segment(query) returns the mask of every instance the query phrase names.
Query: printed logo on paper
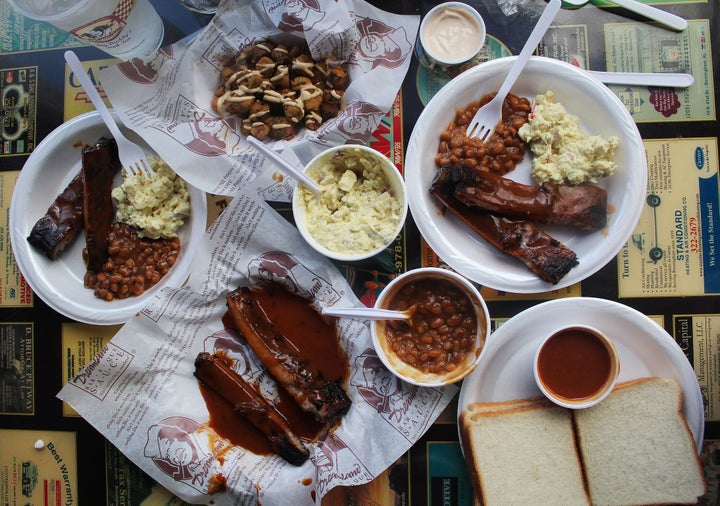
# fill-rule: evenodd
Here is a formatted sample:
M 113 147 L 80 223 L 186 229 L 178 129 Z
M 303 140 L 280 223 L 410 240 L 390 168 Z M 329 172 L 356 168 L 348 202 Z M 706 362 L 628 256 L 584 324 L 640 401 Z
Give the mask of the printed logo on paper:
M 277 27 L 283 31 L 290 33 L 297 32 L 301 33 L 312 28 L 320 21 L 324 18 L 325 14 L 322 9 L 317 0 L 270 0 L 262 2 L 267 14 Z
M 135 0 L 121 0 L 118 4 L 114 12 L 108 16 L 98 19 L 70 31 L 72 34 L 81 39 L 94 43 L 104 43 L 113 40 L 119 35 L 126 25 L 126 20 L 135 4 Z
M 134 357 L 134 354 L 117 346 L 112 343 L 108 343 L 88 365 L 68 383 L 101 400 L 105 398 L 115 383 L 125 372 Z
M 380 66 L 392 69 L 401 67 L 412 50 L 412 45 L 409 41 L 406 30 L 402 27 L 392 27 L 379 20 L 368 18 L 361 18 L 355 23 L 360 37 L 352 56 L 353 62 L 364 68 L 369 66 L 370 70 Z

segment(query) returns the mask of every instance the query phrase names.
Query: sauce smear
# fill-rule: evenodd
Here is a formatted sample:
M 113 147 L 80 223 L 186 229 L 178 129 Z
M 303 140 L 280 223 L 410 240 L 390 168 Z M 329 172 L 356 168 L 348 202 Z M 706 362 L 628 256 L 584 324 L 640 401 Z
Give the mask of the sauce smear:
M 573 328 L 559 331 L 547 341 L 540 352 L 538 359 L 538 369 L 541 380 L 547 389 L 557 396 L 570 400 L 577 400 L 589 398 L 602 389 L 610 378 L 611 372 L 611 361 L 610 352 L 602 341 L 595 335 L 583 329 Z

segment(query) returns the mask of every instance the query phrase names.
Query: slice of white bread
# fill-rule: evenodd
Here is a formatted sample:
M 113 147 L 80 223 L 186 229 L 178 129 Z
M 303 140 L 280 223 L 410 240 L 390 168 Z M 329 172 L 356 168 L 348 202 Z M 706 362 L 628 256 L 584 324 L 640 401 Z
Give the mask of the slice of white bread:
M 594 407 L 574 412 L 577 436 L 591 500 L 597 505 L 693 504 L 705 493 L 706 485 L 693 436 L 682 413 L 682 392 L 676 380 L 660 378 L 643 378 L 619 384 L 605 400 Z
M 569 411 L 554 405 L 544 398 L 535 398 L 499 403 L 474 403 L 460 415 L 460 424 L 464 453 L 470 470 L 477 497 L 483 505 L 564 505 L 589 504 L 584 487 L 581 467 L 576 450 L 571 415 Z
M 573 411 L 558 407 L 543 397 L 497 402 L 470 403 L 461 413 L 459 423 L 464 453 L 478 500 L 484 505 L 556 504 L 565 506 L 589 503 L 587 491 L 594 505 L 693 504 L 705 493 L 706 485 L 693 436 L 681 411 L 682 391 L 675 380 L 652 377 L 619 383 L 609 397 L 593 408 Z

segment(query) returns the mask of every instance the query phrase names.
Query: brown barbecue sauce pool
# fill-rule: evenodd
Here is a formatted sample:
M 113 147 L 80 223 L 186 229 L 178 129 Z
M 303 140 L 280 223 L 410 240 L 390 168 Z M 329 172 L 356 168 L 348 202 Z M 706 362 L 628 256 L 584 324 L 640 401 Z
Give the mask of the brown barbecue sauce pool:
M 289 339 L 308 360 L 311 365 L 319 370 L 323 377 L 331 381 L 348 377 L 349 371 L 348 358 L 339 343 L 339 338 L 334 323 L 327 323 L 318 312 L 314 310 L 307 300 L 291 293 L 276 285 L 268 285 L 260 289 L 253 289 L 257 304 L 283 335 Z M 209 426 L 225 439 L 258 455 L 268 455 L 274 453 L 266 437 L 248 421 L 234 412 L 232 406 L 224 399 L 200 383 L 200 389 L 209 412 Z M 287 392 L 279 387 L 279 401 L 275 406 L 278 412 L 286 421 L 295 434 L 305 441 L 314 441 L 330 428 L 316 421 L 312 415 L 302 410 Z M 230 318 L 224 317 L 223 321 L 226 328 L 234 328 Z
M 557 396 L 569 400 L 580 400 L 589 398 L 598 392 L 606 385 L 610 378 L 612 368 L 610 352 L 607 347 L 598 336 L 591 332 L 581 328 L 571 328 L 560 331 L 547 340 L 538 356 L 538 370 L 539 376 L 545 387 Z

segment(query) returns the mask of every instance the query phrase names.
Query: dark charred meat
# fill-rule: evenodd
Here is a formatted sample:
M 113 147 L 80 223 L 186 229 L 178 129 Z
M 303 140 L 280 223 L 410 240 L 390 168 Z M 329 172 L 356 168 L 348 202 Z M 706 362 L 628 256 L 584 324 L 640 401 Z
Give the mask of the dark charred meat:
M 430 191 L 454 214 L 479 235 L 499 250 L 523 262 L 529 270 L 546 282 L 556 284 L 574 267 L 578 264 L 577 255 L 564 245 L 527 221 L 516 221 L 492 214 L 475 207 L 468 207 L 453 196 L 453 182 L 446 173 L 440 172 L 433 183 Z
M 440 171 L 449 171 L 452 179 L 456 181 L 454 196 L 467 206 L 474 206 L 513 219 L 529 220 L 535 223 L 564 225 L 588 231 L 601 229 L 607 225 L 607 194 L 604 189 L 590 185 L 579 185 L 575 186 L 546 183 L 539 185 L 525 185 L 489 172 L 480 171 L 461 165 L 443 167 Z
M 53 260 L 69 246 L 83 227 L 84 222 L 83 203 L 83 187 L 82 172 L 79 172 L 55 199 L 46 212 L 34 225 L 27 239 L 30 244 L 46 255 L 49 259 Z
M 194 375 L 208 388 L 212 390 L 232 405 L 235 412 L 245 418 L 268 438 L 274 451 L 289 463 L 298 466 L 303 464 L 309 458 L 309 450 L 293 432 L 286 421 L 275 409 L 257 390 L 252 384 L 248 383 L 224 361 L 206 352 L 202 352 L 196 357 Z
M 348 411 L 351 401 L 343 389 L 341 380 L 331 381 L 324 378 L 317 366 L 301 354 L 292 341 L 281 332 L 267 316 L 254 292 L 246 287 L 240 287 L 227 296 L 228 315 L 234 326 L 245 338 L 248 344 L 266 368 L 278 382 L 293 398 L 301 408 L 313 414 L 320 423 L 329 423 L 338 419 Z M 316 313 L 318 319 L 322 320 L 321 316 Z
M 82 151 L 82 161 L 85 234 L 86 238 L 87 268 L 92 271 L 99 272 L 108 257 L 108 237 L 110 226 L 114 220 L 114 209 L 111 194 L 114 177 L 121 167 L 116 140 L 102 137 L 93 147 L 85 147 Z

